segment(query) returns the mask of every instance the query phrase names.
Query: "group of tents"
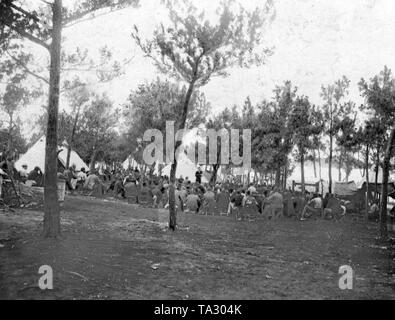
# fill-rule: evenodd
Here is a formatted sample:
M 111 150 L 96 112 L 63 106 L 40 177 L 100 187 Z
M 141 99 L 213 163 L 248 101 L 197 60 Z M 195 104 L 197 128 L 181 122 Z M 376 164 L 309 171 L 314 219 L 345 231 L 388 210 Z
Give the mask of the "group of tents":
M 27 170 L 30 171 L 37 167 L 39 167 L 43 173 L 45 170 L 45 157 L 46 137 L 43 136 L 24 154 L 15 162 L 15 166 L 16 170 L 20 171 L 24 165 L 27 165 Z M 185 156 L 181 156 L 178 161 L 176 176 L 178 179 L 180 176 L 187 177 L 192 180 L 194 179 L 198 166 Z M 89 171 L 89 166 L 85 163 L 75 150 L 71 149 L 70 155 L 69 166 L 74 167 L 79 172 L 82 168 Z M 69 146 L 65 140 L 58 148 L 58 165 L 62 168 L 66 167 L 68 148 Z M 140 168 L 140 164 L 131 157 L 129 157 L 123 162 L 122 166 L 125 170 L 129 168 Z M 171 165 L 167 165 L 162 168 L 161 174 L 169 176 L 170 174 Z M 202 179 L 203 183 L 209 182 L 210 175 L 203 174 Z M 154 173 L 159 174 L 159 166 L 156 165 Z
M 184 178 L 188 177 L 193 182 L 195 178 L 195 174 L 198 169 L 198 165 L 197 165 L 190 159 L 185 154 L 181 154 L 178 158 L 177 164 L 176 177 L 177 178 L 183 177 Z M 159 164 L 156 164 L 153 173 L 159 175 L 160 172 L 162 176 L 170 176 L 171 164 L 165 165 L 160 169 Z M 125 170 L 129 168 L 133 168 L 137 167 L 140 168 L 140 164 L 138 164 L 131 156 L 124 161 L 122 165 Z M 211 175 L 204 170 L 203 169 L 202 183 L 208 183 Z
M 28 171 L 32 171 L 35 167 L 39 167 L 44 174 L 45 170 L 45 156 L 46 138 L 47 137 L 43 136 L 24 154 L 15 162 L 15 166 L 16 170 L 20 171 L 25 164 Z M 69 166 L 74 166 L 78 172 L 83 168 L 86 170 L 90 169 L 86 164 L 81 158 L 78 153 L 71 149 L 69 164 Z M 66 142 L 62 142 L 64 143 L 58 147 L 58 166 L 65 168 L 66 166 L 68 150 L 68 146 Z

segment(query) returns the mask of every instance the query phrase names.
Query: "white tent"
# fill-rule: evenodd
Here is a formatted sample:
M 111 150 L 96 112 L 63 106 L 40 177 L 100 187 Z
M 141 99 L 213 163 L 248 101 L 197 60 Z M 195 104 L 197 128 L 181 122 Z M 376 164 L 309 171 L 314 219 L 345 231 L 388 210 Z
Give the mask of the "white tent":
M 129 167 L 129 166 L 134 169 L 135 167 L 139 167 L 139 165 L 136 161 L 132 156 L 129 156 L 123 163 L 122 165 L 123 169 L 127 170 Z
M 320 179 L 318 161 L 316 165 L 316 169 L 314 172 L 314 164 L 310 161 L 306 161 L 304 168 L 305 180 L 307 182 L 318 182 Z M 354 181 L 359 188 L 366 180 L 366 176 L 363 169 L 354 168 L 349 174 L 348 181 Z M 288 182 L 291 186 L 293 180 L 300 182 L 301 176 L 301 170 L 300 163 L 294 162 L 295 167 L 292 173 L 288 178 Z M 346 182 L 346 174 L 344 169 L 341 169 L 341 181 L 338 181 L 338 172 L 339 172 L 337 164 L 332 165 L 332 182 Z M 321 165 L 321 177 L 325 182 L 329 182 L 328 164 L 322 160 Z M 369 181 L 374 183 L 375 177 L 375 172 L 371 169 L 369 172 Z M 380 167 L 378 175 L 378 183 L 381 183 L 382 179 L 382 171 Z M 393 180 L 394 173 L 390 173 L 389 181 Z
M 190 181 L 195 181 L 195 174 L 197 170 L 198 166 L 193 161 L 189 159 L 185 153 L 182 153 L 178 158 L 177 168 L 176 173 L 176 178 L 180 178 L 181 176 L 184 178 L 188 177 Z M 162 170 L 162 175 L 165 175 L 170 176 L 171 164 L 167 164 Z M 203 174 L 202 179 L 202 183 L 207 183 L 209 182 L 205 176 Z M 157 167 L 154 172 L 157 173 Z
M 21 170 L 23 165 L 28 165 L 27 171 L 33 170 L 36 166 L 40 168 L 44 173 L 45 167 L 45 151 L 46 139 L 44 135 L 23 155 L 15 162 L 15 167 L 18 171 Z M 89 170 L 88 166 L 85 163 L 75 151 L 71 149 L 69 166 L 75 166 L 76 170 L 79 171 L 83 168 Z M 62 146 L 57 149 L 62 151 L 58 154 L 58 158 L 63 165 L 66 166 L 67 154 L 67 145 Z

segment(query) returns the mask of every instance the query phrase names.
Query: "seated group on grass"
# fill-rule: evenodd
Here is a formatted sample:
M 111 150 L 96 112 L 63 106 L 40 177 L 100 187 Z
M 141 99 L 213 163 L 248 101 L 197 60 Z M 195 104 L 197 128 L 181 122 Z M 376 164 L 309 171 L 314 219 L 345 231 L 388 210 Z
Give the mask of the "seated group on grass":
M 340 200 L 336 198 L 333 194 L 327 194 L 323 200 L 319 194 L 315 194 L 307 198 L 307 202 L 308 201 L 303 210 L 300 220 L 306 220 L 306 218 L 315 216 L 316 217 L 321 217 L 325 219 L 333 219 L 338 220 L 345 216 L 346 212 L 346 207 L 342 204 Z
M 234 214 L 237 220 L 249 215 L 260 215 L 272 219 L 276 219 L 280 217 L 296 217 L 302 220 L 313 217 L 321 217 L 325 219 L 341 219 L 345 214 L 346 209 L 334 195 L 326 195 L 324 199 L 318 194 L 295 194 L 289 190 L 281 191 L 277 188 L 264 185 L 259 186 L 252 183 L 248 186 L 226 182 L 213 185 L 202 183 L 198 174 L 195 183 L 191 182 L 188 177 L 177 179 L 174 185 L 175 189 L 175 197 L 174 201 L 176 210 L 190 213 L 229 215 Z M 137 168 L 123 172 L 113 172 L 108 178 L 111 184 L 107 187 L 97 171 L 86 173 L 83 169 L 77 173 L 72 167 L 63 172 L 68 190 L 72 192 L 75 188 L 86 194 L 100 197 L 107 193 L 111 193 L 115 198 L 125 198 L 131 203 L 158 208 L 168 208 L 171 183 L 169 177 L 165 176 L 147 175 L 141 174 Z
M 235 215 L 236 219 L 240 220 L 249 214 L 260 214 L 265 217 L 273 219 L 281 217 L 296 217 L 303 221 L 309 218 L 316 217 L 338 220 L 346 215 L 346 207 L 334 194 L 327 194 L 324 198 L 319 194 L 312 194 L 307 192 L 303 194 L 298 194 L 288 190 L 281 191 L 277 188 L 264 185 L 257 185 L 252 183 L 246 186 L 235 183 L 226 182 L 213 185 L 201 183 L 201 173 L 197 171 L 195 182 L 181 176 L 174 185 L 175 189 L 175 204 L 176 210 L 187 212 L 206 214 Z M 74 167 L 70 167 L 58 175 L 66 181 L 66 188 L 72 195 L 75 191 L 87 195 L 101 197 L 110 192 L 113 197 L 128 199 L 129 202 L 158 208 L 169 208 L 169 192 L 171 184 L 169 177 L 150 174 L 141 174 L 137 168 L 126 170 L 110 171 L 105 177 L 96 170 L 88 172 L 83 168 L 77 172 Z M 28 174 L 25 166 L 20 174 L 24 181 L 34 181 L 36 185 L 42 185 L 43 175 L 40 168 L 36 167 Z M 378 215 L 378 204 L 374 201 L 369 210 L 370 215 Z
M 252 183 L 246 186 L 229 181 L 213 185 L 201 183 L 202 172 L 199 168 L 195 175 L 195 183 L 191 182 L 188 177 L 177 179 L 175 185 L 175 204 L 176 210 L 195 213 L 228 215 L 234 214 L 238 220 L 249 214 L 260 214 L 265 217 L 273 219 L 281 217 L 296 217 L 301 220 L 320 217 L 324 219 L 331 219 L 338 220 L 346 216 L 346 207 L 343 201 L 332 194 L 327 194 L 323 197 L 317 193 L 295 193 L 290 190 L 281 191 L 277 188 L 265 185 L 259 185 Z M 87 171 L 83 168 L 78 172 L 73 166 L 58 173 L 58 178 L 65 180 L 67 189 L 72 195 L 76 191 L 82 194 L 99 197 L 109 193 L 116 198 L 123 198 L 132 203 L 160 208 L 169 208 L 169 191 L 171 186 L 169 177 L 140 173 L 137 167 L 133 168 L 101 172 L 97 170 Z M 43 174 L 40 168 L 36 167 L 29 172 L 27 165 L 23 165 L 22 170 L 14 173 L 14 178 L 19 181 L 28 185 L 43 186 Z M 377 219 L 379 215 L 379 205 L 378 200 L 372 200 L 369 206 L 369 218 Z M 393 220 L 395 205 L 389 214 Z
M 323 199 L 318 195 L 313 196 L 308 193 L 304 195 L 295 195 L 291 190 L 281 191 L 277 188 L 252 184 L 248 186 L 228 183 L 204 184 L 197 181 L 193 183 L 187 178 L 180 177 L 175 184 L 175 197 L 174 201 L 176 210 L 195 213 L 227 215 L 234 214 L 238 221 L 250 214 L 261 215 L 268 218 L 274 219 L 285 216 L 290 217 L 294 216 L 304 220 L 316 214 L 326 219 L 338 219 L 345 215 L 345 207 L 340 204 L 340 200 L 331 195 Z M 142 174 L 138 180 L 134 176 L 118 177 L 108 189 L 114 191 L 114 196 L 119 196 L 127 198 L 129 202 L 158 208 L 169 208 L 169 192 L 171 185 L 168 177 L 152 176 L 148 179 Z

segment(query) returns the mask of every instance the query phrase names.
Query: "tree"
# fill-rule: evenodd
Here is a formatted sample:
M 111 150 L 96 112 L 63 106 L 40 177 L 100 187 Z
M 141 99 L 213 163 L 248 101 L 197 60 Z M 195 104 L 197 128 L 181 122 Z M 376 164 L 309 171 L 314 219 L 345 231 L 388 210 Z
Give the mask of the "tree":
M 351 102 L 346 103 L 341 105 L 339 115 L 335 122 L 333 130 L 335 133 L 335 135 L 339 153 L 337 158 L 338 162 L 339 175 L 338 176 L 338 181 L 342 181 L 341 169 L 346 162 L 348 167 L 350 167 L 350 164 L 354 162 L 352 155 L 355 150 L 357 145 L 355 124 L 357 116 L 355 110 L 355 104 Z M 347 180 L 348 179 L 349 172 L 346 176 Z
M 44 186 L 44 237 L 58 237 L 60 234 L 60 223 L 59 206 L 57 198 L 57 139 L 60 86 L 61 48 L 62 29 L 73 24 L 80 22 L 89 15 L 93 15 L 101 10 L 118 10 L 130 5 L 135 5 L 139 2 L 135 0 L 115 0 L 111 1 L 97 0 L 84 0 L 74 4 L 73 9 L 68 9 L 62 6 L 62 0 L 54 0 L 50 3 L 46 2 L 51 8 L 51 18 L 48 17 L 40 18 L 36 10 L 31 10 L 30 12 L 19 6 L 17 1 L 11 0 L 5 0 L 0 2 L 0 27 L 2 30 L 0 41 L 3 47 L 9 44 L 10 39 L 17 39 L 24 38 L 40 46 L 49 52 L 50 58 L 48 113 L 47 118 L 48 122 L 46 136 L 46 150 Z M 41 10 L 44 12 L 49 10 Z
M 321 151 L 325 151 L 325 146 L 322 140 L 322 136 L 325 126 L 324 121 L 324 117 L 323 113 L 320 108 L 314 105 L 312 108 L 312 113 L 311 115 L 313 124 L 317 129 L 317 131 L 313 133 L 312 138 L 314 147 L 311 150 L 311 159 L 314 165 L 315 176 L 316 178 L 316 165 L 315 165 L 317 158 L 318 154 L 319 177 L 322 186 L 322 181 L 321 158 Z
M 4 109 L 4 111 L 7 115 L 9 119 L 8 124 L 8 128 L 7 132 L 8 136 L 7 147 L 8 151 L 11 152 L 13 148 L 12 142 L 13 134 L 13 130 L 15 129 L 16 113 L 28 102 L 30 92 L 24 87 L 22 83 L 24 77 L 20 75 L 14 75 L 6 86 L 4 92 L 0 98 L 1 103 Z
M 320 124 L 316 125 L 314 122 L 313 112 L 313 108 L 306 96 L 298 96 L 295 101 L 294 107 L 292 111 L 290 122 L 290 127 L 293 133 L 293 141 L 297 148 L 297 159 L 299 159 L 301 166 L 301 187 L 303 194 L 305 191 L 305 184 L 304 169 L 305 157 L 308 151 L 314 148 L 314 142 L 313 137 L 317 135 L 321 132 L 321 128 Z
M 228 131 L 232 129 L 241 129 L 242 125 L 241 126 L 242 121 L 240 116 L 237 110 L 235 105 L 232 109 L 226 108 L 221 112 L 212 118 L 208 120 L 207 125 L 206 124 L 207 129 L 212 129 L 218 132 L 223 129 Z M 226 160 L 222 158 L 222 149 L 223 145 L 221 140 L 217 138 L 217 150 L 216 148 L 217 156 L 216 154 L 217 163 L 212 164 L 212 171 L 210 179 L 210 184 L 214 185 L 216 182 L 218 171 L 221 166 L 228 168 L 230 167 L 230 162 L 231 158 Z M 206 143 L 207 149 L 209 149 L 209 143 Z M 238 148 L 242 149 L 242 145 L 240 143 Z M 229 165 L 223 165 L 228 162 Z M 210 153 L 206 151 L 206 155 Z M 227 143 L 229 144 L 229 140 Z
M 189 110 L 190 101 L 195 89 L 206 85 L 213 76 L 226 76 L 228 69 L 235 66 L 248 67 L 254 64 L 263 64 L 265 56 L 269 53 L 269 49 L 263 49 L 260 53 L 256 50 L 262 41 L 262 33 L 272 8 L 271 0 L 266 2 L 264 9 L 257 9 L 252 12 L 248 12 L 242 8 L 237 6 L 234 1 L 229 0 L 223 2 L 218 10 L 218 22 L 215 26 L 207 19 L 204 11 L 200 12 L 190 1 L 179 2 L 166 1 L 170 14 L 170 26 L 166 27 L 162 24 L 156 29 L 152 40 L 143 41 L 136 26 L 133 33 L 134 40 L 147 57 L 151 58 L 158 69 L 163 73 L 187 84 L 187 91 L 179 111 L 181 117 L 175 129 L 184 129 Z M 177 165 L 177 159 L 173 160 L 171 168 L 170 179 L 171 183 L 169 197 L 169 228 L 175 231 L 176 223 L 175 196 L 175 176 Z M 175 151 L 181 144 L 181 140 L 175 142 Z M 233 10 L 238 10 L 234 14 Z
M 158 78 L 154 81 L 139 85 L 136 90 L 131 91 L 123 110 L 123 116 L 129 143 L 129 151 L 137 162 L 142 163 L 142 157 L 144 146 L 149 143 L 143 141 L 144 132 L 148 129 L 156 129 L 165 133 L 166 125 L 166 121 L 174 121 L 178 123 L 181 117 L 179 110 L 183 102 L 187 89 L 185 86 L 182 87 L 167 80 L 163 81 Z M 211 105 L 207 102 L 204 94 L 196 90 L 192 95 L 187 119 L 185 125 L 186 129 L 190 129 L 200 124 L 205 122 Z
M 8 156 L 12 156 L 15 151 L 20 152 L 25 147 L 25 143 L 21 135 L 19 124 L 20 120 L 19 115 L 28 102 L 36 98 L 41 93 L 32 80 L 28 71 L 24 68 L 14 59 L 6 55 L 2 55 L 0 59 L 0 105 L 2 106 L 1 110 L 6 116 L 7 127 L 5 131 L 7 135 L 7 141 L 5 142 L 8 152 Z M 27 54 L 21 52 L 18 56 L 17 60 L 25 63 L 31 60 L 31 55 Z
M 261 164 L 265 166 L 265 171 L 274 173 L 275 177 L 275 185 L 281 188 L 281 173 L 283 168 L 285 173 L 289 167 L 288 157 L 293 147 L 292 136 L 293 134 L 290 125 L 290 116 L 293 108 L 297 90 L 290 81 L 286 81 L 282 86 L 275 86 L 273 101 L 267 103 L 265 100 L 259 107 L 259 111 L 257 115 L 256 127 L 253 131 L 253 140 L 252 144 L 256 159 L 256 161 L 261 161 Z
M 395 79 L 393 78 L 391 70 L 385 66 L 383 71 L 369 80 L 368 82 L 362 78 L 359 84 L 361 95 L 365 98 L 367 106 L 376 112 L 383 120 L 382 124 L 390 133 L 385 150 L 383 164 L 383 173 L 380 212 L 380 236 L 382 240 L 388 240 L 387 219 L 387 209 L 388 183 L 391 157 L 393 157 L 395 148 Z
M 332 165 L 334 144 L 334 140 L 336 133 L 336 125 L 339 120 L 339 115 L 342 111 L 341 105 L 340 103 L 344 96 L 348 94 L 348 90 L 350 82 L 344 75 L 343 78 L 336 81 L 334 84 L 326 86 L 327 87 L 322 86 L 321 91 L 321 96 L 325 102 L 324 107 L 324 115 L 327 120 L 326 132 L 329 137 L 329 164 L 328 168 L 329 182 L 329 193 L 332 193 Z
M 66 138 L 68 141 L 68 146 L 66 162 L 66 168 L 69 168 L 70 159 L 71 151 L 74 146 L 74 141 L 79 119 L 80 118 L 80 114 L 85 103 L 89 102 L 89 95 L 90 93 L 87 87 L 77 78 L 72 82 L 71 87 L 72 89 L 67 91 L 67 96 L 70 103 L 71 109 L 72 107 L 72 112 L 75 116 L 73 120 L 71 131 L 71 135 Z
M 81 114 L 81 121 L 79 131 L 76 137 L 74 144 L 78 149 L 85 160 L 89 161 L 91 171 L 95 168 L 95 164 L 98 159 L 104 159 L 111 151 L 111 147 L 118 136 L 115 131 L 115 128 L 118 122 L 120 111 L 116 109 L 114 110 L 112 101 L 104 94 L 101 95 L 94 93 Z

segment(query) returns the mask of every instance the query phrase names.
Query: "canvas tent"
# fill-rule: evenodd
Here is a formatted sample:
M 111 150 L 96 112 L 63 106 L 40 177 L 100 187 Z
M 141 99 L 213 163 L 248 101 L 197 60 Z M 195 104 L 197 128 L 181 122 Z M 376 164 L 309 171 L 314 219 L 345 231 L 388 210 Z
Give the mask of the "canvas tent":
M 135 167 L 139 167 L 139 165 L 135 159 L 131 156 L 129 156 L 123 163 L 122 165 L 123 169 L 127 170 L 130 167 L 134 169 Z
M 188 177 L 190 181 L 195 181 L 195 174 L 197 170 L 198 166 L 191 160 L 188 157 L 185 153 L 182 153 L 178 158 L 177 168 L 176 173 L 176 178 L 180 178 L 181 176 L 184 178 Z M 162 170 L 162 175 L 165 175 L 170 176 L 171 164 L 167 164 Z M 208 175 L 203 174 L 202 179 L 202 183 L 208 183 L 210 179 L 206 176 Z M 156 168 L 154 173 L 158 173 L 158 168 Z
M 335 182 L 334 185 L 334 194 L 341 196 L 353 196 L 358 190 L 357 186 L 354 181 L 350 181 L 352 182 Z
M 44 135 L 24 154 L 15 162 L 15 167 L 18 171 L 21 170 L 23 165 L 25 164 L 28 166 L 27 170 L 29 171 L 33 170 L 36 166 L 40 168 L 44 173 L 45 167 L 45 151 L 46 139 Z M 75 166 L 76 170 L 80 171 L 82 167 L 89 171 L 89 168 L 76 152 L 73 150 L 71 150 L 69 166 Z M 61 150 L 58 155 L 59 162 L 65 167 L 67 158 L 67 144 L 63 142 L 63 146 L 58 147 L 58 150 Z

